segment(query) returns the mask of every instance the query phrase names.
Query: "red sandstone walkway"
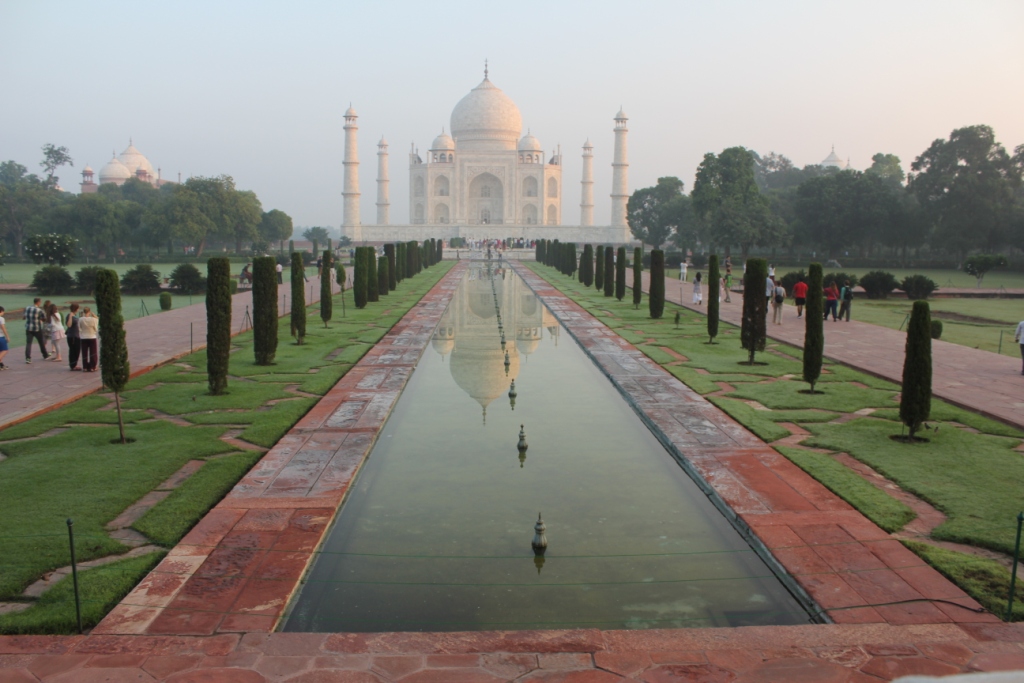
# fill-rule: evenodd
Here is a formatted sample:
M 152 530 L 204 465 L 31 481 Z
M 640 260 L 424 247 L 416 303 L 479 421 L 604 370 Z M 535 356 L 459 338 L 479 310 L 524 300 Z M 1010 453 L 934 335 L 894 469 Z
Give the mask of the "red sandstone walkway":
M 68 367 L 66 343 L 62 343 L 64 360 L 59 363 L 42 360 L 37 344 L 32 350 L 32 365 L 24 363 L 24 345 L 11 348 L 5 360 L 8 370 L 3 373 L 0 383 L 0 428 L 74 401 L 101 388 L 102 384 L 101 373 L 71 372 Z M 128 321 L 125 325 L 132 377 L 145 372 L 156 366 L 206 346 L 206 304 L 200 303 Z M 232 303 L 232 333 L 237 334 L 241 329 L 248 308 L 251 320 L 252 300 L 251 289 L 234 295 Z M 319 278 L 314 275 L 309 278 L 305 295 L 307 303 L 320 301 Z M 279 285 L 278 305 L 281 315 L 287 314 L 290 299 L 290 284 Z M 24 326 L 20 320 L 6 325 L 15 342 L 24 340 Z M 25 293 L 26 304 L 31 302 L 31 293 Z
M 955 404 L 1024 429 L 1024 378 L 1021 374 L 1021 362 L 1016 359 L 935 339 L 932 346 L 933 360 L 933 395 Z M 906 334 L 900 331 L 856 321 L 857 301 L 853 302 L 851 322 L 834 322 L 830 320 L 825 323 L 825 356 L 833 360 L 901 384 Z M 784 308 L 783 326 L 768 324 L 768 337 L 802 348 L 804 336 L 804 320 L 796 317 L 796 309 L 788 298 Z M 666 300 L 706 314 L 706 305 L 692 306 L 692 283 L 666 280 Z M 732 303 L 722 303 L 719 319 L 738 325 L 742 322 L 742 294 L 732 292 Z M 649 271 L 643 273 L 644 292 L 649 290 Z M 632 271 L 627 269 L 627 283 L 632 287 Z M 708 295 L 706 286 L 704 292 L 705 300 Z

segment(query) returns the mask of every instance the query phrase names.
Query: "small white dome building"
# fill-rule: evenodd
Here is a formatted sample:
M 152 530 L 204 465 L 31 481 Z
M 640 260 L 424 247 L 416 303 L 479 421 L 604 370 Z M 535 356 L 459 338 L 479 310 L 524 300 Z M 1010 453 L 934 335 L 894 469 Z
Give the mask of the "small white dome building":
M 824 167 L 836 168 L 843 170 L 849 168 L 849 164 L 841 159 L 836 153 L 833 146 L 830 154 L 819 164 Z
M 170 182 L 160 178 L 159 170 L 155 170 L 150 161 L 135 147 L 130 138 L 129 145 L 120 155 L 114 154 L 112 159 L 99 170 L 98 177 L 98 184 L 93 180 L 94 172 L 92 168 L 87 165 L 82 172 L 81 193 L 94 193 L 98 191 L 99 185 L 108 184 L 122 185 L 130 178 L 136 178 L 155 187 L 159 187 Z
M 99 184 L 113 183 L 121 185 L 132 176 L 132 172 L 114 154 L 110 160 L 99 170 Z

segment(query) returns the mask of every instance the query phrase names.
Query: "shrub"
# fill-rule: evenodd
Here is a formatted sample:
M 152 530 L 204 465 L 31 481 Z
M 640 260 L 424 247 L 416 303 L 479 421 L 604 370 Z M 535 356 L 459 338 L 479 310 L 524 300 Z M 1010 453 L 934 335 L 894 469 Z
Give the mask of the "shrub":
M 301 345 L 304 340 L 306 329 L 306 317 L 304 264 L 301 254 L 293 251 L 291 265 L 291 308 L 290 323 L 292 336 L 296 339 L 297 344 Z
M 604 287 L 604 279 L 605 275 L 604 270 L 604 246 L 599 245 L 596 249 L 595 269 L 594 286 L 599 291 L 603 291 Z
M 908 299 L 915 300 L 926 300 L 938 287 L 936 283 L 926 276 L 918 274 L 905 277 L 898 288 L 906 293 Z
M 915 301 L 907 331 L 900 406 L 900 419 L 908 428 L 911 441 L 920 427 L 930 416 L 930 403 L 932 384 L 931 328 L 929 304 L 924 301 Z
M 117 272 L 109 269 L 102 269 L 97 274 L 96 281 L 95 296 L 99 319 L 99 346 L 100 366 L 103 383 L 114 393 L 121 444 L 127 443 L 125 436 L 123 419 L 120 403 L 120 394 L 129 380 L 130 370 L 121 306 L 121 300 Z
M 60 265 L 49 265 L 41 268 L 34 273 L 31 285 L 32 289 L 41 295 L 48 296 L 61 295 L 70 293 L 74 286 L 74 280 L 68 271 Z
M 619 247 L 617 251 L 615 268 L 616 272 L 615 289 L 615 297 L 619 302 L 625 297 L 626 283 L 626 247 Z
M 930 320 L 931 332 L 931 339 L 935 340 L 940 339 L 943 331 L 943 323 L 939 320 Z
M 322 265 L 320 281 L 321 288 L 320 297 L 320 316 L 326 328 L 333 315 L 333 308 L 332 285 L 330 273 L 333 262 L 333 256 L 332 252 L 329 248 L 323 252 L 322 259 Z
M 876 270 L 868 273 L 860 280 L 860 284 L 864 289 L 869 299 L 886 299 L 888 296 L 899 284 L 895 277 L 891 273 L 884 271 Z
M 642 277 L 643 251 L 642 247 L 634 247 L 633 270 L 633 303 L 637 310 L 642 299 Z
M 743 310 L 741 328 L 741 338 L 742 348 L 746 349 L 749 353 L 748 363 L 753 365 L 756 351 L 764 351 L 766 343 L 766 327 L 767 299 L 765 293 L 765 285 L 767 278 L 767 263 L 765 259 L 749 258 L 747 264 L 744 279 Z
M 184 294 L 194 294 L 202 292 L 206 289 L 207 281 L 197 267 L 189 263 L 185 263 L 177 266 L 172 272 L 170 276 L 170 283 L 171 287 Z
M 664 252 L 661 250 L 652 250 L 651 255 L 651 261 L 649 295 L 649 312 L 651 318 L 658 319 L 662 317 L 664 309 L 665 299 L 665 281 Z
M 54 233 L 42 235 L 32 235 L 24 239 L 23 244 L 24 251 L 36 264 L 47 263 L 51 265 L 56 264 L 62 266 L 68 265 L 76 253 L 78 240 L 68 235 L 62 235 Z
M 711 254 L 709 258 L 708 269 L 708 292 L 707 315 L 707 329 L 709 337 L 709 344 L 713 343 L 719 329 L 720 301 L 719 292 L 721 287 L 720 282 L 719 260 L 717 254 Z
M 270 365 L 274 362 L 278 340 L 278 289 L 275 258 L 269 257 L 257 257 L 253 261 L 253 282 L 252 293 L 253 307 L 254 355 L 256 364 L 262 366 Z
M 160 273 L 154 270 L 152 266 L 148 264 L 140 264 L 125 273 L 121 280 L 121 286 L 124 291 L 131 294 L 142 295 L 152 294 L 160 291 L 161 286 L 160 279 Z
M 804 315 L 805 321 L 805 334 L 803 356 L 803 379 L 810 384 L 810 389 L 813 393 L 821 372 L 824 341 L 823 330 L 823 318 L 824 314 L 822 266 L 818 263 L 811 263 L 807 280 L 808 288 Z
M 162 292 L 159 296 L 159 304 L 162 311 L 167 311 L 172 309 L 172 295 L 168 292 Z
M 605 297 L 610 297 L 614 294 L 615 280 L 615 275 L 614 252 L 611 246 L 605 248 L 604 253 L 604 280 L 605 278 L 603 293 Z
M 216 396 L 226 393 L 231 341 L 231 308 L 232 302 L 229 283 L 232 279 L 230 272 L 230 260 L 225 257 L 215 257 L 208 260 L 207 266 L 209 287 L 206 298 L 207 326 L 207 368 L 209 393 Z
M 76 272 L 75 277 L 75 282 L 74 287 L 75 291 L 92 296 L 95 290 L 95 285 L 97 273 L 104 268 L 100 266 L 86 266 Z
M 238 281 L 232 278 L 229 282 L 229 292 L 232 296 L 236 294 L 238 290 Z

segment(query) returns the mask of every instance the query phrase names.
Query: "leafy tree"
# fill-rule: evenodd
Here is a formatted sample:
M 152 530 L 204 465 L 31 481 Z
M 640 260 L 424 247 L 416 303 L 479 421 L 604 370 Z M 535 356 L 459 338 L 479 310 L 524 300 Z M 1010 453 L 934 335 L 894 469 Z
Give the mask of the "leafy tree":
M 243 254 L 243 242 L 252 242 L 260 239 L 259 227 L 261 223 L 263 213 L 261 204 L 255 193 L 250 191 L 235 191 L 228 193 L 228 203 L 225 213 L 225 220 L 227 233 L 224 237 L 230 237 L 235 243 L 235 254 Z
M 604 271 L 605 279 L 603 292 L 605 297 L 610 297 L 614 294 L 615 282 L 615 276 L 614 253 L 613 248 L 609 246 L 604 249 Z
M 1002 267 L 1007 265 L 1007 261 L 1004 256 L 997 254 L 977 254 L 969 257 L 963 264 L 963 270 L 967 273 L 975 277 L 977 281 L 977 287 L 980 288 L 984 277 L 988 272 L 998 267 Z
M 207 279 L 203 277 L 201 273 L 197 267 L 190 263 L 184 263 L 175 267 L 170 276 L 170 286 L 183 294 L 194 294 L 203 292 L 206 288 L 207 284 Z
M 231 317 L 232 299 L 230 291 L 231 276 L 229 259 L 225 257 L 215 257 L 208 260 L 206 307 L 207 317 L 207 367 L 209 394 L 216 396 L 226 393 L 231 345 Z
M 626 289 L 626 251 L 625 247 L 619 247 L 616 254 L 616 258 L 615 269 L 616 273 L 615 286 L 615 297 L 619 302 L 624 298 Z
M 915 301 L 913 307 L 907 332 L 900 404 L 900 418 L 909 430 L 909 438 L 912 442 L 915 434 L 930 415 L 930 402 L 932 390 L 932 368 L 930 306 L 924 301 Z
M 13 161 L 0 163 L 0 234 L 10 242 L 18 258 L 23 256 L 23 241 L 26 235 L 38 227 L 53 206 L 58 203 L 60 193 L 45 184 L 34 174 L 28 174 L 26 167 Z
M 768 200 L 762 195 L 755 180 L 753 154 L 741 147 L 726 148 L 718 157 L 712 153 L 706 153 L 698 169 L 691 197 L 694 210 L 715 237 L 715 242 L 725 246 L 728 257 L 731 245 L 740 245 L 744 260 L 750 248 L 756 244 L 769 245 L 777 240 L 779 226 L 770 213 Z
M 277 209 L 273 209 L 262 214 L 258 230 L 259 235 L 268 242 L 282 242 L 290 237 L 294 230 L 292 218 L 286 213 Z
M 143 217 L 143 221 L 156 242 L 164 242 L 172 238 L 179 240 L 188 245 L 197 247 L 197 255 L 201 255 L 207 239 L 214 229 L 214 223 L 204 209 L 204 201 L 198 192 L 187 184 L 173 185 L 170 191 L 147 209 Z
M 684 184 L 676 177 L 663 177 L 658 179 L 656 186 L 636 190 L 627 202 L 627 218 L 632 234 L 643 243 L 658 247 L 665 243 L 672 236 L 673 225 L 670 219 L 671 213 L 668 209 L 673 203 L 682 201 Z
M 599 244 L 596 249 L 595 273 L 594 284 L 597 290 L 603 291 L 604 287 L 604 281 L 605 275 L 604 270 L 605 262 L 604 255 L 605 247 Z
M 865 172 L 865 174 L 877 176 L 892 186 L 902 188 L 903 183 L 906 175 L 902 169 L 900 159 L 897 155 L 878 153 L 872 156 L 872 165 Z
M 120 394 L 127 384 L 130 374 L 130 369 L 121 306 L 121 299 L 117 272 L 110 269 L 103 269 L 97 274 L 95 297 L 99 316 L 100 366 L 103 384 L 114 393 L 121 444 L 127 443 L 120 403 Z
M 253 284 L 252 288 L 254 348 L 255 363 L 261 367 L 274 364 L 278 342 L 278 288 L 276 272 L 276 260 L 271 256 L 253 258 Z
M 116 245 L 126 243 L 132 235 L 132 224 L 138 225 L 142 215 L 142 207 L 132 202 L 121 200 L 116 201 L 108 199 L 105 194 L 81 194 L 55 208 L 51 213 L 53 224 L 60 231 L 70 236 L 76 237 L 86 248 L 99 255 L 105 255 L 113 252 Z
M 126 272 L 121 279 L 121 286 L 125 292 L 137 295 L 146 295 L 160 292 L 161 287 L 160 273 L 154 270 L 152 266 L 148 264 L 139 264 Z
M 330 236 L 328 231 L 326 228 L 319 226 L 314 226 L 306 229 L 302 234 L 304 238 L 312 243 L 314 253 L 316 253 L 320 244 L 326 244 Z
M 304 264 L 302 254 L 294 251 L 291 256 L 291 314 L 290 319 L 292 336 L 296 339 L 298 346 L 303 344 L 306 331 L 306 317 Z
M 385 256 L 388 261 L 388 291 L 394 291 L 397 287 L 396 254 L 396 244 L 385 244 L 384 247 Z M 438 244 L 440 247 L 441 243 L 439 240 Z
M 24 246 L 33 262 L 37 264 L 45 263 L 65 266 L 69 264 L 76 254 L 77 248 L 77 240 L 69 235 L 50 234 L 32 235 L 24 240 Z
M 821 373 L 824 343 L 823 322 L 824 316 L 822 267 L 820 263 L 811 263 L 808 272 L 808 288 L 804 315 L 805 321 L 805 334 L 803 354 L 803 379 L 810 384 L 810 392 L 815 393 L 815 385 L 819 378 Z
M 746 270 L 744 278 L 743 307 L 741 330 L 741 346 L 749 352 L 748 365 L 754 365 L 756 351 L 764 351 L 766 344 L 766 327 L 767 299 L 765 293 L 765 284 L 767 280 L 767 263 L 765 259 L 751 258 L 746 261 Z
M 321 286 L 320 301 L 320 316 L 326 328 L 333 315 L 333 305 L 332 284 L 330 275 L 330 271 L 332 264 L 333 255 L 331 250 L 328 249 L 323 252 L 322 259 L 322 266 L 320 282 Z
M 367 247 L 357 247 L 355 253 L 354 276 L 354 298 L 357 309 L 361 309 L 365 307 L 368 302 L 368 292 L 367 288 L 368 282 L 368 260 Z M 404 244 L 401 246 L 408 246 Z
M 651 318 L 656 319 L 660 319 L 663 314 L 665 302 L 665 272 L 664 251 L 655 248 L 651 253 L 650 279 L 649 292 L 649 313 Z
M 708 268 L 708 278 L 707 282 L 709 291 L 707 310 L 707 327 L 709 338 L 709 344 L 715 344 L 714 340 L 719 331 L 720 299 L 719 293 L 720 283 L 719 259 L 717 254 L 711 254 L 709 257 Z
M 642 299 L 642 259 L 643 251 L 642 247 L 635 247 L 633 261 L 633 286 L 632 290 L 634 306 L 637 310 Z
M 51 296 L 67 294 L 71 292 L 74 286 L 74 280 L 64 267 L 56 265 L 48 265 L 36 271 L 33 276 L 30 287 L 38 293 L 44 296 Z
M 49 187 L 57 187 L 59 178 L 55 176 L 56 169 L 64 165 L 68 165 L 73 166 L 74 164 L 67 148 L 63 146 L 58 146 L 48 143 L 42 147 L 43 155 L 43 161 L 39 164 L 44 170 L 46 174 L 45 184 Z

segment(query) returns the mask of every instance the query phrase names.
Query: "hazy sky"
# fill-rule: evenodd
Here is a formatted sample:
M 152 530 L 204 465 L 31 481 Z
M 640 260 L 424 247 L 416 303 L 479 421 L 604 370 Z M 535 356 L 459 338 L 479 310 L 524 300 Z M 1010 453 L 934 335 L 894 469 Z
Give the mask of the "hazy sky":
M 347 1 L 136 3 L 0 0 L 0 160 L 13 159 L 37 171 L 43 143 L 68 146 L 76 165 L 59 173 L 63 187 L 76 191 L 85 163 L 97 170 L 130 139 L 166 177 L 230 174 L 241 188 L 255 190 L 266 208 L 284 209 L 300 225 L 340 225 L 344 110 L 351 101 L 359 114 L 363 223 L 375 221 L 376 143 L 383 133 L 390 143 L 392 222 L 408 222 L 408 148 L 413 141 L 424 153 L 460 99 L 482 80 L 483 60 L 489 58 L 491 80 L 518 104 L 524 121 L 548 151 L 560 143 L 565 157 L 563 223 L 578 223 L 582 143 L 589 137 L 595 148 L 595 222 L 608 222 L 614 116 L 621 104 L 629 116 L 629 190 L 652 185 L 659 176 L 677 175 L 690 187 L 703 154 L 736 145 L 786 154 L 798 165 L 821 162 L 834 143 L 837 154 L 863 170 L 875 152 L 895 153 L 908 164 L 933 141 L 964 125 L 988 123 L 1008 150 L 1024 142 L 1024 6 L 1022 0 L 802 2 L 606 2 L 449 2 Z

